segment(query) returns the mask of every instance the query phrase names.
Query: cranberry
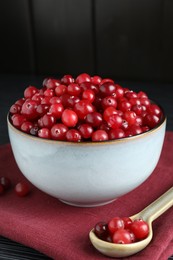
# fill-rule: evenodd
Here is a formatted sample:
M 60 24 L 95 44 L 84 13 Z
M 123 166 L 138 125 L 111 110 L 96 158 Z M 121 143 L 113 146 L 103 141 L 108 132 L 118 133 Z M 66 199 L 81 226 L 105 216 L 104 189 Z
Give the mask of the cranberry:
M 136 104 L 132 106 L 132 111 L 133 111 L 137 114 L 135 115 L 140 115 L 138 116 L 142 115 L 143 109 L 144 108 L 140 105 Z
M 49 111 L 49 105 L 45 104 L 39 104 L 36 109 L 36 112 L 39 117 L 44 115 L 45 114 Z
M 67 93 L 70 95 L 75 96 L 79 96 L 81 92 L 81 89 L 79 85 L 75 83 L 72 83 L 68 85 L 67 89 Z
M 119 217 L 115 217 L 109 221 L 108 224 L 108 228 L 110 233 L 112 234 L 116 232 L 116 231 L 120 229 L 124 229 L 124 221 Z
M 91 138 L 93 131 L 93 129 L 91 125 L 89 124 L 81 124 L 78 129 L 80 132 L 82 136 L 82 138 L 87 139 Z
M 116 129 L 111 129 L 108 134 L 109 136 L 109 140 L 119 139 L 125 137 L 125 132 L 120 128 Z
M 84 82 L 90 82 L 91 80 L 91 79 L 90 75 L 86 73 L 81 73 L 83 74 L 78 75 L 76 79 L 76 81 L 79 85 L 80 84 Z
M 138 97 L 139 98 L 148 98 L 147 94 L 145 92 L 141 91 L 140 92 L 139 91 L 137 95 Z
M 67 93 L 67 86 L 65 85 L 59 84 L 61 85 L 59 85 L 55 88 L 55 92 L 56 96 L 60 97 L 61 96 L 66 93 Z
M 15 189 L 15 193 L 20 197 L 24 197 L 29 194 L 30 190 L 29 185 L 25 182 L 20 182 L 16 184 Z
M 38 136 L 38 132 L 39 130 L 38 126 L 33 126 L 30 130 L 30 134 L 33 136 Z
M 103 115 L 103 117 L 105 121 L 108 121 L 110 116 L 115 115 L 113 114 L 118 114 L 118 111 L 113 107 L 108 107 L 104 110 Z
M 99 85 L 101 83 L 102 79 L 101 77 L 96 75 L 96 76 L 91 77 L 91 82 L 96 85 Z
M 51 130 L 51 135 L 52 139 L 56 140 L 60 140 L 62 141 L 66 140 L 66 132 L 68 131 L 68 127 L 63 124 L 59 123 L 58 124 L 54 124 L 51 129 L 50 132 Z
M 39 104 L 41 103 L 41 101 L 44 97 L 45 96 L 39 93 L 37 93 L 33 95 L 31 99 L 35 101 Z
M 128 123 L 129 126 L 133 125 L 134 123 L 135 125 L 136 119 L 136 113 L 132 111 L 125 111 L 123 117 Z
M 26 117 L 24 115 L 18 114 L 16 114 L 11 118 L 12 120 L 13 125 L 17 128 L 20 128 L 22 124 L 26 121 Z
M 86 123 L 90 124 L 92 127 L 99 127 L 101 125 L 103 118 L 102 120 L 102 115 L 100 113 L 96 112 L 91 112 L 93 113 L 89 113 L 87 114 L 85 119 Z
M 132 224 L 130 225 L 130 229 L 137 239 L 144 239 L 148 236 L 149 232 L 149 228 L 147 223 L 141 219 L 136 219 L 138 220 L 134 220 Z
M 122 217 L 122 219 L 124 222 L 124 227 L 125 229 L 129 229 L 130 225 L 131 227 L 132 222 L 131 218 L 127 217 Z
M 137 95 L 138 94 L 133 91 L 127 91 L 124 96 L 128 99 L 134 99 L 138 97 Z
M 129 231 L 124 229 L 120 229 L 116 231 L 113 235 L 112 239 L 113 243 L 124 244 L 128 244 L 132 242 L 131 237 L 131 235 Z
M 44 79 L 43 83 L 43 87 L 46 87 L 48 89 L 53 89 L 57 86 L 60 85 L 61 81 L 57 79 L 51 78 L 48 78 Z
M 131 98 L 128 100 L 131 105 L 132 106 L 137 105 L 141 105 L 141 103 L 140 99 L 136 98 Z
M 108 140 L 108 135 L 106 131 L 102 130 L 96 130 L 96 131 L 92 133 L 92 141 L 104 141 Z
M 80 100 L 80 98 L 76 96 L 70 96 L 67 100 L 67 107 L 72 108 L 73 108 L 75 104 L 77 104 Z
M 113 83 L 115 82 L 111 79 L 109 78 L 105 78 L 101 80 L 103 81 L 100 82 L 100 86 L 105 83 Z
M 56 121 L 55 116 L 51 115 L 53 114 L 48 113 L 46 114 L 42 117 L 42 126 L 45 127 L 50 128 L 54 125 Z
M 49 109 L 49 113 L 54 116 L 55 116 L 56 119 L 60 119 L 62 115 L 64 108 L 62 104 L 60 103 L 54 103 L 56 104 L 52 104 Z
M 66 74 L 68 75 L 64 75 L 61 79 L 61 82 L 66 85 L 70 85 L 69 84 L 74 82 L 74 77 L 73 79 L 72 75 Z
M 10 188 L 11 186 L 11 180 L 7 177 L 2 176 L 1 178 L 0 176 L 0 185 L 2 185 L 4 190 L 6 190 Z
M 37 109 L 36 111 L 38 104 L 36 101 L 29 99 L 27 100 L 26 100 L 22 106 L 21 110 L 21 114 L 22 114 L 28 119 L 32 119 L 30 120 L 37 118 L 38 114 L 37 113 Z
M 112 107 L 116 108 L 117 106 L 117 102 L 115 98 L 116 97 L 110 96 L 108 96 L 102 99 L 102 105 L 103 109 L 106 109 L 108 107 Z
M 98 94 L 99 90 L 98 86 L 93 84 L 90 82 L 82 82 L 84 83 L 80 84 L 80 86 L 82 90 L 83 91 L 87 90 L 91 90 L 96 94 Z
M 100 92 L 103 97 L 108 96 L 110 96 L 116 93 L 116 88 L 115 84 L 114 84 L 111 82 L 107 82 L 103 83 L 100 87 Z
M 92 103 L 93 102 L 95 98 L 95 94 L 93 90 L 89 89 L 87 89 L 83 91 L 82 95 L 82 99 L 85 99 Z
M 126 136 L 132 136 L 140 134 L 143 132 L 141 127 L 137 125 L 132 125 L 126 130 L 125 134 L 126 132 Z
M 105 239 L 108 235 L 108 227 L 107 223 L 102 221 L 103 222 L 99 222 L 95 225 L 94 229 L 94 233 L 97 234 L 95 235 L 101 239 Z
M 74 110 L 69 109 L 65 109 L 62 114 L 62 118 L 61 116 L 62 121 L 64 124 L 65 125 L 68 127 L 75 127 L 78 121 L 78 117 L 76 113 L 77 112 L 72 111 Z
M 51 105 L 49 104 L 51 104 L 50 101 L 52 98 L 51 96 L 43 96 L 45 97 L 41 100 L 41 104 Z
M 20 113 L 21 109 L 21 106 L 17 104 L 13 104 L 10 108 L 10 112 L 11 114 L 15 114 Z
M 118 109 L 124 112 L 125 112 L 131 109 L 131 103 L 130 102 L 126 100 L 121 100 L 123 101 L 120 101 L 118 105 Z
M 52 97 L 51 97 L 49 101 L 50 104 L 52 104 L 59 103 L 57 104 L 61 103 L 61 98 L 56 96 Z
M 122 98 L 124 94 L 124 90 L 120 85 L 116 84 L 115 85 L 116 89 L 115 94 L 116 92 L 116 97 L 117 99 L 121 99 Z
M 161 110 L 158 105 L 154 104 L 150 104 L 147 110 L 149 114 L 153 114 L 159 117 L 160 117 L 162 113 Z
M 121 128 L 123 121 L 122 117 L 117 114 L 112 114 L 114 115 L 109 116 L 107 120 L 106 120 L 108 124 L 111 128 L 116 129 Z
M 22 98 L 18 100 L 14 103 L 20 106 L 22 106 L 25 101 L 25 98 Z
M 146 114 L 143 120 L 144 125 L 151 127 L 149 128 L 154 128 L 159 122 L 160 121 L 159 117 L 154 114 Z
M 50 129 L 46 128 L 42 128 L 38 130 L 38 136 L 45 139 L 50 139 L 51 138 Z
M 30 133 L 31 128 L 35 127 L 34 126 L 34 124 L 33 123 L 29 121 L 24 121 L 26 122 L 23 122 L 21 126 L 21 130 L 26 133 Z
M 80 142 L 82 137 L 80 133 L 77 129 L 71 129 L 67 131 L 66 136 L 67 141 L 76 142 Z
M 35 94 L 39 92 L 39 90 L 37 88 L 33 86 L 30 86 L 26 88 L 24 92 L 24 96 L 26 99 L 30 98 Z
M 77 114 L 80 119 L 84 119 L 88 113 L 91 113 L 95 111 L 93 110 L 95 110 L 93 105 L 87 100 L 80 100 L 79 102 L 74 105 L 74 110 Z

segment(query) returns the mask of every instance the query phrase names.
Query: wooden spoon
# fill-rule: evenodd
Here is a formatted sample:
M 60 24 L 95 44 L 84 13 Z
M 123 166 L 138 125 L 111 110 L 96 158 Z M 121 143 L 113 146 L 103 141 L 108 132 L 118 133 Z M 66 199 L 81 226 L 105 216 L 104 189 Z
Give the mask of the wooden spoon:
M 132 220 L 137 219 L 142 219 L 146 221 L 148 223 L 149 227 L 149 234 L 147 238 L 138 242 L 133 243 L 129 244 L 117 244 L 104 241 L 98 238 L 95 234 L 93 229 L 90 231 L 89 236 L 91 242 L 96 249 L 103 254 L 107 256 L 114 257 L 118 257 L 120 258 L 130 256 L 142 250 L 149 244 L 153 237 L 152 222 L 172 206 L 173 206 L 173 187 L 166 192 L 156 200 L 140 212 L 130 217 Z

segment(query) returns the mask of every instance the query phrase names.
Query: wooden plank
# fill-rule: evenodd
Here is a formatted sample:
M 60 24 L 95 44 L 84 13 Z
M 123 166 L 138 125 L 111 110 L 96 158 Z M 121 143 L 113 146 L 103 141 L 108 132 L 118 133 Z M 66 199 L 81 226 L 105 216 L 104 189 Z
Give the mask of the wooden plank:
M 142 1 L 134 0 L 108 0 L 110 1 L 102 0 L 96 0 L 96 28 L 97 50 L 97 70 L 99 74 L 103 73 L 109 76 L 113 76 L 117 78 L 128 79 L 136 79 L 147 80 L 162 79 L 162 72 L 163 68 L 162 64 L 163 60 L 162 38 L 163 18 L 163 8 L 164 2 L 161 0 L 140 0 Z
M 32 38 L 32 32 L 30 16 L 30 10 L 28 2 L 29 0 L 24 1 L 22 0 L 17 0 L 13 1 L 9 0 L 0 1 L 0 31 L 1 35 L 0 44 L 1 53 L 0 64 L 1 73 L 5 72 L 10 73 L 21 72 L 25 72 L 29 73 L 34 71 L 34 54 Z
M 94 67 L 93 52 L 92 17 L 91 9 L 92 5 L 91 0 L 53 0 L 34 0 L 33 3 L 34 18 L 37 53 L 37 64 L 39 73 L 51 73 L 60 75 L 65 74 L 77 74 L 86 71 L 84 72 L 92 73 Z

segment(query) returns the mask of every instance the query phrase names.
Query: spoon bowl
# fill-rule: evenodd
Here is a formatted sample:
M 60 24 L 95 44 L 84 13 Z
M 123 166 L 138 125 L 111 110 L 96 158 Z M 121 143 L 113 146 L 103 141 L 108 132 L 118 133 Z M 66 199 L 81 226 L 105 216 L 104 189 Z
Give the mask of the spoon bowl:
M 130 217 L 133 220 L 138 219 L 142 219 L 146 221 L 148 223 L 149 227 L 149 234 L 146 239 L 136 242 L 129 244 L 117 244 L 104 241 L 98 238 L 95 234 L 93 229 L 90 231 L 89 236 L 90 240 L 92 244 L 98 251 L 107 256 L 113 257 L 117 257 L 121 258 L 130 256 L 139 252 L 145 248 L 150 242 L 152 240 L 153 234 L 152 226 L 152 222 L 172 206 L 173 206 L 173 187 L 166 192 L 156 200 L 140 212 Z

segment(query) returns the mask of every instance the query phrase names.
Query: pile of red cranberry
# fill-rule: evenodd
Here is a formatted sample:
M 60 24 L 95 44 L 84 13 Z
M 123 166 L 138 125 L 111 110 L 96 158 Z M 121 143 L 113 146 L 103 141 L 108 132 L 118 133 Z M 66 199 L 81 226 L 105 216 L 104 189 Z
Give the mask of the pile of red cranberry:
M 43 86 L 40 90 L 34 86 L 28 86 L 24 92 L 24 97 L 16 101 L 10 108 L 10 119 L 14 127 L 15 127 L 26 133 L 43 138 L 57 140 L 63 140 L 76 142 L 85 141 L 99 141 L 112 140 L 137 135 L 147 131 L 158 125 L 161 120 L 162 112 L 158 105 L 151 103 L 146 93 L 141 91 L 137 93 L 121 86 L 112 80 L 107 78 L 103 79 L 98 76 L 93 76 L 83 73 L 74 78 L 70 75 L 64 75 L 61 79 L 47 78 L 43 81 Z
M 97 237 L 107 242 L 122 244 L 127 244 L 137 242 L 144 239 L 148 237 L 149 231 L 149 227 L 147 222 L 141 219 L 136 219 L 133 221 L 128 217 L 121 217 L 123 218 L 117 217 L 112 218 L 108 223 L 104 222 L 99 222 L 95 225 L 94 230 L 95 233 Z

